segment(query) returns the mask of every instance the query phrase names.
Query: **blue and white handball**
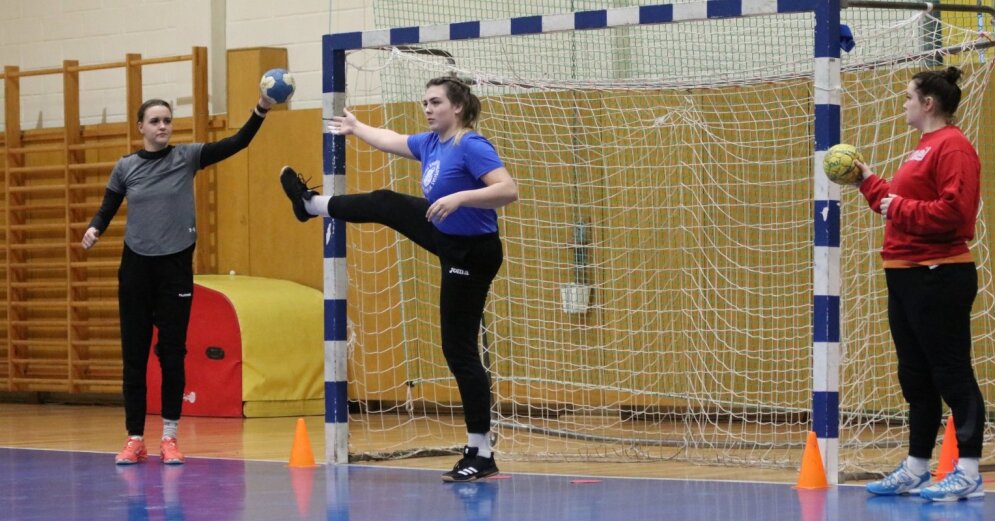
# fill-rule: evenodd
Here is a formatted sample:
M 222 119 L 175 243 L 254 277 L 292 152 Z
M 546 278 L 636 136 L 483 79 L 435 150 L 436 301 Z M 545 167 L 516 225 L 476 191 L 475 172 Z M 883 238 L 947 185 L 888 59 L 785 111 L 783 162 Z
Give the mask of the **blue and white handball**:
M 272 103 L 284 103 L 290 99 L 294 93 L 295 89 L 295 81 L 293 75 L 285 69 L 276 68 L 268 70 L 264 73 L 260 81 L 260 91 L 262 96 Z

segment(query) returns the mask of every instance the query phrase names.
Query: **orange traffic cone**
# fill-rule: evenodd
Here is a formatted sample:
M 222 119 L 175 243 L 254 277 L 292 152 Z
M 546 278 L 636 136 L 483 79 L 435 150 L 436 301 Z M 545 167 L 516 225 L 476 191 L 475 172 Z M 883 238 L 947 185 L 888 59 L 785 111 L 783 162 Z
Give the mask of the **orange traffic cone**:
M 802 461 L 799 478 L 796 487 L 800 489 L 820 489 L 829 487 L 826 477 L 820 453 L 815 432 L 810 431 L 808 435 Z
M 936 480 L 942 480 L 948 473 L 953 471 L 959 457 L 959 453 L 956 436 L 956 430 L 953 415 L 948 416 L 942 443 L 939 462 L 936 470 L 933 475 Z
M 289 464 L 290 467 L 315 467 L 315 461 L 305 423 L 302 417 L 297 420 L 296 428 Z

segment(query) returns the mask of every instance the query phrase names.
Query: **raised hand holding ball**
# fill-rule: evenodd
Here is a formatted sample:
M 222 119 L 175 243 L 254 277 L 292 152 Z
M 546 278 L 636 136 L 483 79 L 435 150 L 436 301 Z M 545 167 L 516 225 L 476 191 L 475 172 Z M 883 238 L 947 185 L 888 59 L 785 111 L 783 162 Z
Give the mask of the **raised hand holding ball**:
M 293 75 L 285 69 L 277 68 L 266 71 L 263 75 L 260 81 L 260 92 L 262 97 L 274 104 L 287 102 L 293 96 L 295 89 L 295 81 Z
M 824 170 L 828 178 L 833 182 L 839 184 L 853 184 L 860 180 L 862 176 L 861 169 L 857 166 L 856 161 L 864 162 L 862 155 L 858 152 L 854 146 L 847 144 L 837 144 L 830 148 L 826 153 L 823 163 Z

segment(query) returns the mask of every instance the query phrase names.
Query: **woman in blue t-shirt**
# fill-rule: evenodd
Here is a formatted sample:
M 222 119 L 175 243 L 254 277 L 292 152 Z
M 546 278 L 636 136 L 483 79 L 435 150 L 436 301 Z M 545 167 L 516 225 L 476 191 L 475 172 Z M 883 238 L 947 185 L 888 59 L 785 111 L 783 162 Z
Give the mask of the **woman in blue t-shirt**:
M 517 200 L 517 186 L 490 142 L 473 130 L 480 112 L 480 102 L 468 85 L 454 78 L 442 77 L 428 81 L 422 103 L 430 131 L 409 136 L 364 124 L 346 109 L 343 116 L 331 118 L 332 133 L 355 136 L 377 149 L 422 162 L 421 183 L 424 197 L 417 197 L 386 190 L 354 195 L 322 196 L 308 189 L 303 178 L 288 166 L 281 171 L 281 183 L 292 204 L 295 216 L 302 222 L 316 216 L 328 216 L 355 223 L 380 223 L 392 228 L 439 257 L 441 266 L 440 319 L 443 352 L 460 391 L 468 434 L 462 457 L 452 470 L 443 475 L 444 481 L 471 481 L 498 473 L 490 444 L 490 384 L 479 355 L 477 340 L 487 294 L 503 260 L 495 210 Z

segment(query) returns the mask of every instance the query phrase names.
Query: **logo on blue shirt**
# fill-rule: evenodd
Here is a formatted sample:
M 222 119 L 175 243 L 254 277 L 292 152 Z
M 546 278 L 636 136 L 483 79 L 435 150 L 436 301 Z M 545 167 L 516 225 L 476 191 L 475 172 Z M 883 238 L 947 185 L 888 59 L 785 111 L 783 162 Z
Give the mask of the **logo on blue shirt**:
M 439 176 L 440 168 L 440 160 L 432 160 L 423 171 L 422 185 L 424 193 L 428 194 L 431 193 L 433 187 Z

